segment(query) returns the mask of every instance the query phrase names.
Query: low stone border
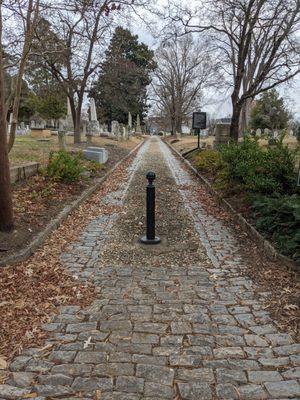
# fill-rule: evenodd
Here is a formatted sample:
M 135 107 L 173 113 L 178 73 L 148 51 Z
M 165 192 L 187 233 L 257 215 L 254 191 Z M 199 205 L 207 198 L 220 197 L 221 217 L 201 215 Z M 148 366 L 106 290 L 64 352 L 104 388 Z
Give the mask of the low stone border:
M 58 227 L 67 217 L 71 212 L 75 209 L 87 198 L 98 189 L 101 185 L 111 174 L 114 171 L 135 152 L 140 148 L 144 141 L 140 141 L 142 142 L 137 145 L 131 151 L 111 168 L 103 177 L 98 179 L 93 186 L 87 189 L 75 200 L 70 204 L 63 208 L 63 209 L 57 216 L 57 217 L 50 222 L 43 231 L 39 232 L 30 244 L 20 251 L 15 254 L 8 257 L 0 261 L 0 267 L 8 265 L 12 265 L 25 260 L 44 242 L 48 235 Z
M 247 233 L 265 253 L 268 258 L 272 260 L 278 260 L 282 262 L 292 268 L 297 269 L 296 264 L 289 258 L 279 253 L 268 240 L 265 239 L 244 217 L 234 209 L 230 203 L 226 200 L 214 189 L 209 181 L 198 172 L 196 168 L 173 147 L 168 141 L 164 141 L 169 147 L 189 168 L 202 182 L 213 196 L 227 209 L 234 218 L 235 222 L 237 222 Z
M 18 182 L 34 175 L 38 173 L 39 168 L 40 164 L 36 162 L 29 162 L 24 164 L 16 166 L 10 168 L 10 180 L 12 184 Z

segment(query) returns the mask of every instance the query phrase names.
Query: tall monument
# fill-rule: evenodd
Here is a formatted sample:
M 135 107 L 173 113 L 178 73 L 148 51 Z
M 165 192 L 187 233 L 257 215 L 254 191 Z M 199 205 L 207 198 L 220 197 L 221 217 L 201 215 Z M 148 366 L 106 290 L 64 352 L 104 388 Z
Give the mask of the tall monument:
M 97 119 L 96 107 L 94 98 L 90 98 L 90 120 L 88 124 L 88 133 L 91 135 L 100 134 L 100 127 L 99 123 Z
M 132 116 L 130 111 L 128 114 L 128 128 L 130 132 L 132 129 Z
M 72 115 L 70 101 L 68 97 L 67 99 L 67 111 L 66 124 L 66 130 L 70 132 L 74 132 L 74 127 Z
M 135 133 L 138 134 L 142 134 L 141 124 L 140 122 L 140 118 L 139 114 L 137 114 L 136 121 Z

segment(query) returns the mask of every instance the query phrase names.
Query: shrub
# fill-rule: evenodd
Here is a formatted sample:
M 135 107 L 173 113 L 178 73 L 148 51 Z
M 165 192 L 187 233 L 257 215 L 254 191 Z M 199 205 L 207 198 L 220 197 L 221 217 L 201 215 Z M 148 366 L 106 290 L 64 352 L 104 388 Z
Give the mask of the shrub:
M 277 192 L 280 193 L 288 190 L 292 190 L 295 185 L 295 175 L 294 171 L 295 153 L 291 151 L 280 141 L 276 143 L 274 147 L 265 149 L 261 148 L 258 143 L 258 140 L 246 137 L 242 143 L 233 143 L 220 147 L 221 156 L 226 168 L 228 183 L 234 183 L 240 185 L 243 189 L 264 194 Z
M 253 215 L 256 226 L 261 233 L 273 241 L 275 245 L 281 253 L 294 259 L 300 267 L 300 196 L 296 194 L 292 196 L 284 195 L 279 195 L 271 197 L 261 196 L 253 198 Z
M 84 170 L 82 163 L 81 156 L 78 154 L 73 155 L 69 153 L 63 151 L 54 152 L 50 153 L 49 163 L 47 167 L 47 175 L 57 181 L 72 182 L 80 180 L 80 175 Z
M 197 153 L 197 154 L 194 158 L 194 162 L 196 166 L 196 168 L 200 170 L 200 171 L 209 172 L 215 175 L 217 171 L 220 170 L 221 166 L 222 166 L 221 157 L 220 153 L 218 151 L 210 150 L 204 150 L 206 151 L 201 151 Z
M 98 172 L 104 168 L 104 165 L 92 160 L 84 160 L 84 166 L 86 170 L 90 172 L 92 176 L 96 175 Z

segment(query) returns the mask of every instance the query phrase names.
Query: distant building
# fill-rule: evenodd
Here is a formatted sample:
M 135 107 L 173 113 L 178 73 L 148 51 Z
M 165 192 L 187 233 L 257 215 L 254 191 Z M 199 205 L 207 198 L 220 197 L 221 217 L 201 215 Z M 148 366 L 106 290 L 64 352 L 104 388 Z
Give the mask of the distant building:
M 230 124 L 231 122 L 231 117 L 227 117 L 223 118 L 220 118 L 215 120 L 215 123 L 218 124 Z

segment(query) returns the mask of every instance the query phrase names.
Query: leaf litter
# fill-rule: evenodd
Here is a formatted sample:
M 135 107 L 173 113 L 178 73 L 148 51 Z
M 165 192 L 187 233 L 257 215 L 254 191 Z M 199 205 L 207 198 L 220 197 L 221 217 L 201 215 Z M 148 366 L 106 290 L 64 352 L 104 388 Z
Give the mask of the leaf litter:
M 66 220 L 50 235 L 39 249 L 25 261 L 12 266 L 0 267 L 0 291 L 1 295 L 0 310 L 1 319 L 0 328 L 0 369 L 7 368 L 7 362 L 24 349 L 30 347 L 42 345 L 47 336 L 41 325 L 50 321 L 52 316 L 58 313 L 60 305 L 77 305 L 84 307 L 90 304 L 95 297 L 94 287 L 90 281 L 83 282 L 73 277 L 67 269 L 60 263 L 60 256 L 65 246 L 75 241 L 82 231 L 95 216 L 114 213 L 120 211 L 120 207 L 101 203 L 101 198 L 112 192 L 116 191 L 122 182 L 127 179 L 127 169 L 134 155 L 119 166 L 103 183 L 101 187 L 68 216 Z

